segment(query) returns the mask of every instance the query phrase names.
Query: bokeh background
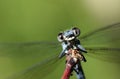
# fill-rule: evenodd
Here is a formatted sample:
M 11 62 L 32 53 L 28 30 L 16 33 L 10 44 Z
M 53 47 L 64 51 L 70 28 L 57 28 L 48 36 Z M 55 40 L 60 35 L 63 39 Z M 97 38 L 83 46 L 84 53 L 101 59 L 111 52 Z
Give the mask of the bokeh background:
M 74 26 L 76 26 L 80 28 L 82 33 L 81 32 L 81 36 L 85 35 L 87 33 L 97 29 L 111 24 L 120 22 L 120 0 L 0 0 L 0 53 L 0 79 L 43 79 L 44 75 L 45 76 L 46 76 L 44 79 L 60 79 L 64 69 L 65 64 L 63 59 L 55 63 L 49 64 L 47 64 L 51 66 L 47 67 L 46 65 L 41 69 L 46 69 L 42 72 L 40 68 L 29 72 L 29 70 L 28 69 L 29 74 L 26 75 L 28 76 L 14 78 L 14 76 L 20 74 L 18 75 L 23 76 L 23 74 L 24 70 L 30 67 L 34 68 L 33 65 L 40 62 L 40 61 L 44 60 L 50 56 L 52 56 L 56 53 L 58 53 L 61 51 L 60 46 L 58 50 L 57 51 L 54 45 L 52 48 L 48 46 L 52 45 L 46 42 L 56 42 L 57 40 L 56 36 L 59 32 L 70 28 Z M 120 77 L 120 67 L 119 69 L 120 64 L 118 63 L 112 63 L 103 61 L 87 56 L 88 62 L 86 63 L 82 63 L 85 74 L 87 79 L 119 79 Z M 38 43 L 42 41 L 43 43 L 41 44 L 36 46 L 36 44 L 34 45 L 31 43 Z M 30 43 L 30 47 L 26 45 L 22 47 L 23 43 Z M 6 43 L 10 43 L 10 45 L 5 46 Z M 38 74 L 41 74 L 44 72 L 43 77 Z M 71 79 L 75 79 L 74 75 Z

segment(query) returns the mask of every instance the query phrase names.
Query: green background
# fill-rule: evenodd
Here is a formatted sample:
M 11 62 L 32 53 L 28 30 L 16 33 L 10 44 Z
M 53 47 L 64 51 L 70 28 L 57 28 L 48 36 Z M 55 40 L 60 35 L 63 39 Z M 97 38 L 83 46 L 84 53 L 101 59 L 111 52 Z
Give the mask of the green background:
M 61 50 L 59 46 L 57 50 L 54 45 L 52 48 L 49 43 L 45 44 L 47 41 L 52 42 L 56 42 L 57 40 L 56 36 L 59 32 L 70 28 L 74 26 L 76 26 L 80 28 L 82 32 L 81 36 L 85 35 L 85 34 L 98 28 L 100 28 L 110 24 L 119 22 L 120 20 L 120 8 L 120 4 L 119 6 L 120 1 L 116 0 L 110 0 L 112 1 L 106 0 L 95 0 L 97 1 L 91 0 L 40 0 L 0 0 L 0 53 L 0 79 L 6 79 L 10 77 L 12 79 L 43 79 L 45 76 L 45 79 L 60 79 L 62 74 L 63 73 L 65 64 L 64 65 L 64 60 L 59 60 L 58 62 L 51 64 L 50 62 L 42 68 L 42 69 L 46 69 L 42 71 L 39 67 L 38 65 L 38 67 L 34 69 L 34 67 L 29 71 L 26 72 L 29 74 L 23 75 L 24 70 L 43 60 L 44 60 L 50 56 L 54 56 L 55 53 L 59 53 Z M 87 79 L 118 79 L 120 78 L 119 63 L 112 63 L 99 60 L 96 59 L 89 56 L 86 56 L 88 61 L 87 63 L 82 63 L 85 74 Z M 28 45 L 23 46 L 18 43 L 32 43 L 32 42 L 36 43 L 41 41 L 45 43 L 44 44 L 36 45 Z M 14 45 L 10 45 L 4 46 L 5 43 L 11 43 Z M 13 78 L 17 75 L 20 75 L 20 77 Z M 43 76 L 39 76 L 39 74 L 43 74 Z M 71 79 L 75 79 L 74 75 Z M 51 66 L 46 66 L 49 65 Z M 44 74 L 46 73 L 47 75 Z

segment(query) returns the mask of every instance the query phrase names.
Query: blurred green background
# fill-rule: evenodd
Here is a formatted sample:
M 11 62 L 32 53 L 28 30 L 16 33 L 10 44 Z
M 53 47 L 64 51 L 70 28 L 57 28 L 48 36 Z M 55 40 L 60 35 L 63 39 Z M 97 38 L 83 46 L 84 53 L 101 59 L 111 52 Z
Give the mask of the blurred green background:
M 27 46 L 20 48 L 21 45 L 7 46 L 3 47 L 3 43 L 13 43 L 38 42 L 43 41 L 56 42 L 57 40 L 56 36 L 59 32 L 70 28 L 74 26 L 78 26 L 81 30 L 82 32 L 81 36 L 85 35 L 85 34 L 98 28 L 104 27 L 104 26 L 115 23 L 120 22 L 120 1 L 118 0 L 0 0 L 0 44 L 1 42 L 0 49 L 0 79 L 6 79 L 11 76 L 18 73 L 18 72 L 22 72 L 24 69 L 28 68 L 46 58 L 55 54 L 51 54 L 53 53 L 60 53 L 61 49 L 56 50 L 54 49 L 56 48 L 51 48 L 47 45 L 43 46 L 42 45 L 38 46 L 35 45 L 27 47 Z M 111 63 L 98 60 L 94 58 L 87 56 L 88 62 L 86 63 L 82 63 L 85 74 L 87 79 L 119 79 L 120 77 L 119 64 L 115 63 Z M 45 72 L 49 75 L 45 78 L 48 79 L 60 79 L 61 76 L 63 72 L 65 64 L 64 65 L 64 60 L 62 60 L 53 65 L 53 67 L 54 67 L 58 66 L 56 70 L 51 74 L 50 75 L 48 71 Z M 37 76 L 42 73 L 40 73 L 34 77 L 33 78 L 34 74 L 31 78 L 32 71 L 29 75 L 28 73 L 29 78 L 14 78 L 17 79 L 43 79 L 38 77 Z M 53 52 L 49 54 L 45 54 L 43 58 L 43 56 L 44 52 L 48 51 L 46 52 Z M 74 75 L 71 79 L 75 79 Z M 39 70 L 37 73 L 42 71 Z M 51 69 L 53 69 L 52 66 Z M 43 52 L 42 54 L 40 53 Z

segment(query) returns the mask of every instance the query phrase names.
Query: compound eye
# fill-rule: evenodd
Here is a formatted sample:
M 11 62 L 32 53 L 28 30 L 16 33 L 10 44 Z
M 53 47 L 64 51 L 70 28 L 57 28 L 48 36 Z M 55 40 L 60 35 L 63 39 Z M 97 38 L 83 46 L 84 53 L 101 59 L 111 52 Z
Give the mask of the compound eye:
M 75 36 L 78 37 L 80 34 L 80 29 L 76 27 L 73 27 L 72 30 Z
M 63 37 L 63 33 L 59 33 L 57 37 L 57 38 L 59 42 L 63 42 L 64 38 Z

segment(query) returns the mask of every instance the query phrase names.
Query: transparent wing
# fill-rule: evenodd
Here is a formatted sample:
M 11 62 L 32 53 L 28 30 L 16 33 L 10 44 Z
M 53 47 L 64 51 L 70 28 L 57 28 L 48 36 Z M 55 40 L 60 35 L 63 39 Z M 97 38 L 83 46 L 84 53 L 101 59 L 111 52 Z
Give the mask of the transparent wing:
M 120 59 L 119 61 L 120 55 L 120 34 L 119 36 L 120 32 L 120 23 L 115 23 L 117 24 L 114 24 L 101 28 L 89 33 L 86 35 L 80 38 L 81 40 L 81 42 L 85 47 L 88 51 L 90 53 L 86 54 L 92 57 L 97 58 L 101 60 L 113 62 L 119 62 L 120 64 Z
M 0 44 L 0 61 L 1 65 L 0 67 L 1 69 L 0 73 L 2 73 L 1 76 L 3 76 L 3 79 L 37 79 L 42 77 L 42 79 L 44 79 L 44 77 L 46 77 L 56 69 L 57 66 L 58 68 L 58 55 L 60 51 L 60 47 L 58 43 L 54 42 L 37 42 L 33 43 L 4 43 Z M 47 74 L 48 72 L 49 74 Z
M 51 75 L 55 70 L 58 66 L 59 68 L 59 64 L 61 64 L 59 60 L 58 62 L 58 58 L 56 54 L 55 56 L 49 58 L 43 61 L 36 64 L 31 67 L 30 67 L 27 69 L 26 69 L 23 71 L 19 73 L 15 74 L 9 78 L 7 79 L 49 79 L 47 76 Z
M 33 42 L 31 43 L 0 43 L 0 58 L 1 56 L 4 57 L 2 56 L 11 57 L 17 57 L 15 56 L 21 57 L 22 54 L 22 58 L 24 56 L 28 56 L 32 54 L 33 55 L 32 58 L 34 55 L 41 54 L 42 53 L 47 54 L 48 51 L 49 53 L 49 55 L 53 53 L 51 51 L 53 50 L 47 50 L 49 49 L 58 50 L 56 49 L 60 48 L 60 44 L 59 44 L 56 42 Z
M 86 46 L 86 50 L 87 49 L 89 53 L 85 54 L 93 58 L 97 59 L 108 62 L 115 63 L 120 63 L 120 48 L 113 48 L 99 47 L 93 47 L 89 48 L 91 47 L 87 48 Z

